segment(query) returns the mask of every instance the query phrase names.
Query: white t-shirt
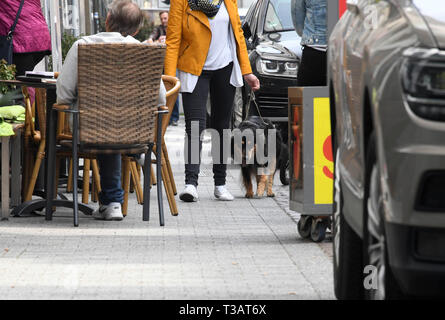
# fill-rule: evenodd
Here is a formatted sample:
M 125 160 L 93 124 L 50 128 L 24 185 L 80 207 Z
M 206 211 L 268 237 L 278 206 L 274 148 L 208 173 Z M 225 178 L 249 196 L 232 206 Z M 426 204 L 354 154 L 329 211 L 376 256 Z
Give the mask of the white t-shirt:
M 212 18 L 208 18 L 212 34 L 211 41 L 209 49 L 206 60 L 204 65 L 203 70 L 217 70 L 223 68 L 233 61 L 231 52 L 230 43 L 230 33 L 229 35 L 230 27 L 229 29 L 230 20 L 229 15 L 225 6 L 224 2 L 222 2 L 217 14 Z
M 233 60 L 233 67 L 230 80 L 230 84 L 236 87 L 243 87 L 243 78 L 236 51 L 237 47 L 233 29 L 230 22 L 230 18 L 223 1 L 217 15 L 214 18 L 219 15 L 226 15 L 228 20 L 226 32 L 227 38 L 220 36 L 219 31 L 212 29 L 212 19 L 209 19 L 212 33 L 212 41 L 220 42 L 218 45 L 223 47 L 229 51 L 230 55 L 230 59 L 227 59 L 227 52 L 220 57 L 226 57 L 223 59 L 214 59 L 220 63 L 217 63 L 222 67 L 211 68 L 206 68 L 209 57 L 212 44 L 210 46 L 206 61 L 203 70 L 215 70 L 220 69 L 228 65 Z M 181 83 L 180 93 L 189 93 L 193 92 L 199 77 L 190 73 L 177 69 L 177 76 Z M 224 61 L 225 58 L 227 62 L 220 62 L 220 61 Z

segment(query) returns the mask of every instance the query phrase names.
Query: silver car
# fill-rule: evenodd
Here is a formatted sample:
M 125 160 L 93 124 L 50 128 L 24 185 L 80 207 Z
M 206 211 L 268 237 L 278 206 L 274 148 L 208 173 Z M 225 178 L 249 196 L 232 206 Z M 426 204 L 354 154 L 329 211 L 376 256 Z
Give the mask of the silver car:
M 334 149 L 336 161 L 334 195 L 335 206 L 333 230 L 334 236 L 334 283 L 336 296 L 340 299 L 387 299 L 411 296 L 435 296 L 444 294 L 445 278 L 445 6 L 442 0 L 348 0 L 348 9 L 330 36 L 328 59 L 332 117 Z

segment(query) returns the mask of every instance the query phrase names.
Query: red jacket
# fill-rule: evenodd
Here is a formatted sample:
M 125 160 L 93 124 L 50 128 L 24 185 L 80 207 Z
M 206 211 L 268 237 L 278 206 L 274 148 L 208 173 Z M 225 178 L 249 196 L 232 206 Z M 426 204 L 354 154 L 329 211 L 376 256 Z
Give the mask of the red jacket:
M 38 52 L 42 51 L 50 53 L 51 49 L 51 40 L 49 30 L 42 12 L 41 7 L 40 0 L 25 0 L 20 16 L 13 35 L 14 53 L 21 53 Z M 13 23 L 20 4 L 20 0 L 0 0 L 0 35 L 6 35 L 9 31 Z

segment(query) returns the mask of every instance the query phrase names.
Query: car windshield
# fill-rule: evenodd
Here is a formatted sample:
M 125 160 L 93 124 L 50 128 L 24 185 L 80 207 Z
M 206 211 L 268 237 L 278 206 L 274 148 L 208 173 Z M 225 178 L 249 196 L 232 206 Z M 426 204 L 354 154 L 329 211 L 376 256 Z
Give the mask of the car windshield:
M 267 8 L 266 19 L 264 27 L 264 32 L 274 32 L 287 31 L 294 30 L 294 26 L 292 21 L 291 10 L 291 0 L 270 0 Z

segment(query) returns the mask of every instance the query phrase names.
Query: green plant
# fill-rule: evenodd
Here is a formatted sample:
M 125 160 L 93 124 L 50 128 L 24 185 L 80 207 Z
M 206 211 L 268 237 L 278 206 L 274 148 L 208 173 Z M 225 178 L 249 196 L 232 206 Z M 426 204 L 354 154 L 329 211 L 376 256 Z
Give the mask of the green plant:
M 16 70 L 16 66 L 13 64 L 8 65 L 7 61 L 3 59 L 1 60 L 0 61 L 0 79 L 5 80 L 14 80 L 15 78 Z M 11 90 L 11 87 L 15 88 L 15 86 L 12 86 L 4 84 L 0 84 L 0 93 L 3 95 L 7 93 L 7 92 Z
M 62 51 L 62 61 L 63 63 L 69 50 L 76 41 L 80 39 L 83 35 L 75 36 L 65 32 L 62 37 L 61 43 Z

